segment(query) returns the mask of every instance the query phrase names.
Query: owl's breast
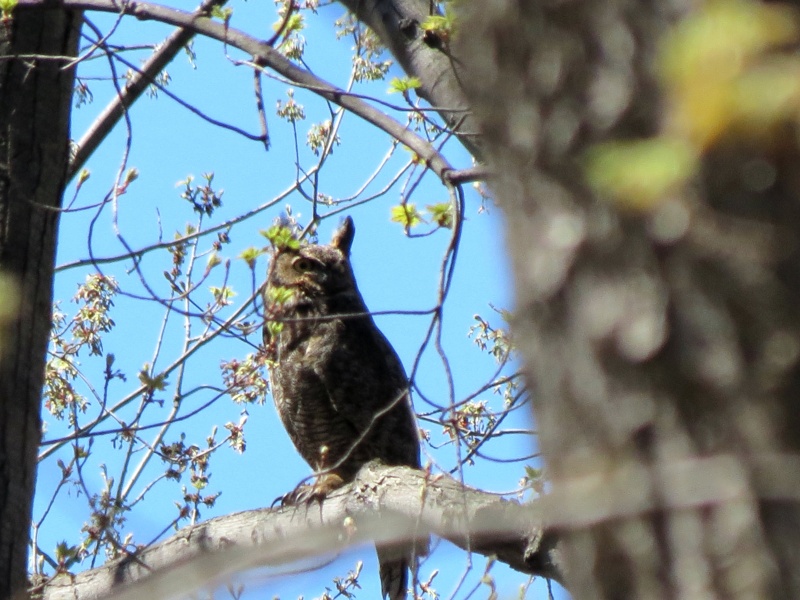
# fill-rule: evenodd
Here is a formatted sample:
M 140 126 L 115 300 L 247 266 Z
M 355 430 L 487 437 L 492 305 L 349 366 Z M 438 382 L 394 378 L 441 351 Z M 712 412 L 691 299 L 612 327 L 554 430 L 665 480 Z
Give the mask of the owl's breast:
M 280 344 L 283 351 L 279 361 L 270 371 L 273 397 L 278 414 L 297 450 L 312 468 L 319 471 L 329 468 L 341 459 L 357 435 L 350 424 L 334 408 L 327 388 L 318 373 L 320 363 L 325 361 L 330 346 L 327 335 L 310 334 L 300 339 L 294 339 L 292 344 Z

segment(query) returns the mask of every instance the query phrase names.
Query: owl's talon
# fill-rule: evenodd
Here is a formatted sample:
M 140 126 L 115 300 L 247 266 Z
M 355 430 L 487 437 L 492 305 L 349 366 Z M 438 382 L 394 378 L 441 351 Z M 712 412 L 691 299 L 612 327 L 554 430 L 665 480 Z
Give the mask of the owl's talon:
M 290 506 L 309 505 L 315 501 L 320 502 L 325 497 L 316 493 L 314 485 L 305 484 L 301 484 L 292 491 L 283 496 L 281 503 L 281 507 Z
M 274 499 L 271 507 L 274 508 L 276 504 L 279 504 L 280 508 L 285 508 L 291 506 L 296 506 L 302 504 L 309 504 L 317 497 L 313 492 L 314 486 L 306 484 L 301 484 L 291 491 Z M 322 497 L 318 498 L 321 502 Z
M 275 499 L 272 506 L 274 506 L 279 500 L 281 508 L 288 506 L 309 505 L 313 503 L 321 503 L 327 496 L 332 491 L 340 487 L 344 484 L 344 480 L 338 475 L 330 473 L 318 477 L 316 481 L 312 484 L 300 484 L 295 489 L 288 493 Z
M 284 508 L 285 506 L 289 505 L 288 498 L 291 494 L 285 494 L 275 498 L 271 503 L 270 508 L 273 509 L 279 504 L 280 508 Z

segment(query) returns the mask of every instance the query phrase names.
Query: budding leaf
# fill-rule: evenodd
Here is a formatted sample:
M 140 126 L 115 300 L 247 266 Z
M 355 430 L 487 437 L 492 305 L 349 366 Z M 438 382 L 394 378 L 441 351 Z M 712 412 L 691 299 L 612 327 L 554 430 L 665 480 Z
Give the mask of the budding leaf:
M 166 374 L 162 373 L 151 377 L 148 373 L 147 367 L 139 372 L 138 377 L 141 383 L 146 387 L 148 391 L 163 391 L 166 386 Z
M 452 229 L 454 220 L 453 207 L 451 203 L 439 203 L 432 205 L 427 205 L 426 208 L 431 215 L 433 221 L 440 227 Z
M 420 88 L 422 82 L 416 77 L 409 77 L 399 78 L 395 77 L 390 82 L 388 93 L 405 93 L 412 89 Z
M 273 246 L 276 250 L 289 249 L 298 250 L 301 244 L 289 227 L 278 225 L 272 225 L 269 229 L 259 231 Z
M 423 222 L 422 216 L 417 209 L 415 204 L 411 203 L 403 203 L 391 208 L 391 221 L 399 223 L 406 228 L 411 228 Z

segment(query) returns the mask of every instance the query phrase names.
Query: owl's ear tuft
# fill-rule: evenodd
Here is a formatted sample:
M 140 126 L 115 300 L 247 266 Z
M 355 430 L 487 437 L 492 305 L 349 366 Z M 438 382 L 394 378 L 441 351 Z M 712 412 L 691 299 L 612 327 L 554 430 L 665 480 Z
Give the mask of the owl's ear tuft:
M 340 250 L 345 256 L 349 256 L 351 247 L 355 233 L 355 226 L 351 217 L 347 216 L 338 228 L 334 231 L 330 245 Z

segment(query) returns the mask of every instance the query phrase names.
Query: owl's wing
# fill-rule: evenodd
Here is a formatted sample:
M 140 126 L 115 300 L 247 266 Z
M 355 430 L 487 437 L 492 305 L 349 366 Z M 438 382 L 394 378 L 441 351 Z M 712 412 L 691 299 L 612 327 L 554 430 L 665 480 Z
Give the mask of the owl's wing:
M 342 343 L 338 345 L 321 377 L 327 391 L 331 407 L 353 430 L 350 440 L 355 451 L 355 445 L 359 442 L 358 461 L 378 459 L 390 465 L 420 466 L 420 448 L 419 433 L 410 402 L 407 379 L 401 363 L 395 352 L 379 331 L 373 325 L 369 337 L 360 335 L 357 356 L 352 355 L 350 343 Z
M 329 336 L 336 341 L 329 349 L 328 360 L 322 361 L 315 369 L 328 394 L 332 407 L 361 434 L 374 425 L 375 416 L 389 411 L 407 413 L 408 382 L 401 361 L 388 341 L 378 329 L 370 317 L 359 319 L 350 319 L 336 324 L 338 330 L 334 336 Z

